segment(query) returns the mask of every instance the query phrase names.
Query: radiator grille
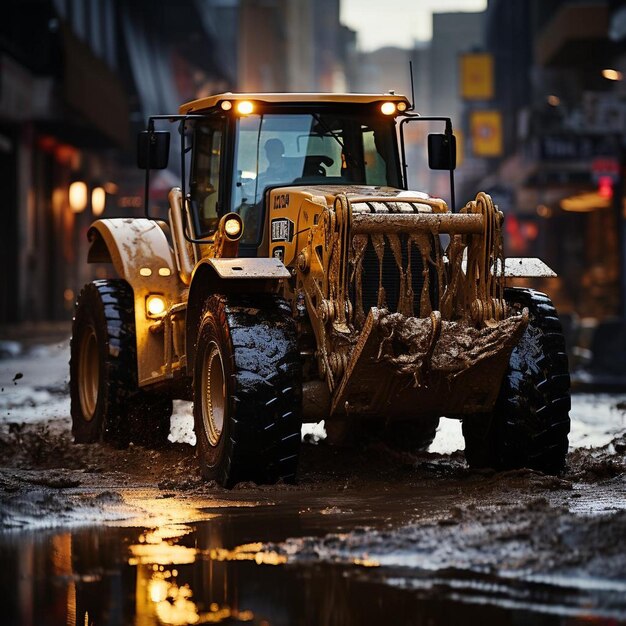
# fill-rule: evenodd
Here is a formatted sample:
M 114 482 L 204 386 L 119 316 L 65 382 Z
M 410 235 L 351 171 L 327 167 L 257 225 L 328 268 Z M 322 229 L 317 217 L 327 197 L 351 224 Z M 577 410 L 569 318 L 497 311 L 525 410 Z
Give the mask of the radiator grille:
M 366 316 L 371 308 L 377 306 L 380 271 L 378 257 L 370 238 L 367 244 L 363 257 L 362 272 L 362 299 L 363 309 Z M 386 240 L 382 265 L 382 285 L 385 289 L 386 299 L 386 308 L 391 312 L 397 312 L 400 290 L 400 272 L 393 253 L 388 241 Z M 414 296 L 413 306 L 415 315 L 420 317 L 420 301 L 424 280 L 423 270 L 424 266 L 422 256 L 416 245 L 411 244 L 411 262 L 412 284 Z M 429 292 L 432 309 L 438 309 L 438 278 L 436 268 L 433 264 L 429 269 Z M 408 235 L 401 235 L 400 239 L 402 255 L 402 265 L 405 270 L 408 266 Z M 350 297 L 354 306 L 356 306 L 356 295 L 355 280 L 350 283 Z M 433 241 L 433 249 L 430 257 L 435 258 L 434 249 L 435 242 Z

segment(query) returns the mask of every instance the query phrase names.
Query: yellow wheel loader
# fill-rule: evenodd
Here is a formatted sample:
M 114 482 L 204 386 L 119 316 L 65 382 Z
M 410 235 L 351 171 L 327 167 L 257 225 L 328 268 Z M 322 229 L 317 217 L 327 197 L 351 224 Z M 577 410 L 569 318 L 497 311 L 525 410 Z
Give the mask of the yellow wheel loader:
M 430 445 L 441 415 L 462 420 L 468 464 L 474 467 L 512 468 L 525 466 L 552 473 L 563 470 L 568 443 L 570 398 L 568 366 L 560 323 L 549 297 L 531 290 L 506 287 L 507 276 L 549 275 L 551 271 L 537 259 L 504 259 L 502 237 L 504 215 L 483 192 L 456 212 L 454 196 L 455 140 L 450 119 L 418 117 L 407 97 L 396 95 L 288 94 L 224 94 L 184 104 L 177 115 L 153 116 L 138 141 L 138 166 L 146 170 L 146 216 L 139 218 L 97 220 L 89 231 L 89 262 L 111 262 L 120 278 L 87 284 L 76 302 L 71 353 L 71 390 L 73 430 L 76 441 L 157 444 L 166 440 L 173 398 L 192 399 L 201 475 L 228 487 L 241 480 L 268 482 L 295 480 L 302 422 L 325 420 L 329 431 L 358 427 L 417 451 Z M 450 172 L 450 202 L 407 188 L 404 131 L 408 122 L 441 123 L 443 132 L 428 135 L 429 167 Z M 169 192 L 169 221 L 155 219 L 148 209 L 149 171 L 167 167 L 171 134 L 156 127 L 178 123 L 180 185 Z

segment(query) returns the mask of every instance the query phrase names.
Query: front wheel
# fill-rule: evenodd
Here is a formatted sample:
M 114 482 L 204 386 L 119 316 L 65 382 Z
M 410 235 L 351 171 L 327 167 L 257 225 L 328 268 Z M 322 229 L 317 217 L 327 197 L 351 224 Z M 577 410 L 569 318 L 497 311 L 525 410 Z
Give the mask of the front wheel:
M 504 296 L 514 309 L 528 308 L 530 316 L 529 324 L 517 346 L 513 349 L 496 404 L 491 414 L 469 416 L 463 420 L 463 432 L 465 439 L 465 457 L 471 468 L 490 467 L 497 469 L 512 469 L 525 467 L 551 474 L 558 474 L 564 469 L 568 445 L 570 399 L 570 378 L 563 334 L 556 310 L 551 301 L 545 294 L 529 289 L 507 289 Z
M 92 281 L 84 286 L 77 300 L 72 330 L 70 365 L 70 385 L 72 430 L 76 443 L 90 443 L 105 441 L 117 447 L 125 447 L 131 440 L 141 445 L 157 446 L 167 442 L 173 403 L 168 396 L 143 391 L 138 388 L 133 290 L 126 281 L 118 279 Z
M 295 480 L 300 443 L 302 390 L 301 373 L 295 326 L 289 307 L 282 299 L 267 295 L 250 296 L 213 296 L 208 300 L 200 323 L 194 371 L 194 419 L 200 468 L 203 477 L 229 488 L 240 480 L 252 480 L 258 483 L 273 483 L 280 479 L 288 482 Z
M 125 418 L 127 405 L 136 388 L 136 366 L 134 356 L 134 326 L 132 289 L 124 280 L 98 280 L 85 285 L 77 300 L 72 330 L 70 368 L 70 383 L 72 430 L 76 443 L 91 443 L 103 440 L 120 447 L 128 443 L 128 425 Z

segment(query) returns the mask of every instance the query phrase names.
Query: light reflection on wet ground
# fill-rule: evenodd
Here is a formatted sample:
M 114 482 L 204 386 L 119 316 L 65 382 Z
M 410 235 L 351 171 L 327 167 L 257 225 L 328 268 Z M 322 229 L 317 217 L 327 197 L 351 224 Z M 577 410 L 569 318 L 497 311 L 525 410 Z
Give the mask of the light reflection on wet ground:
M 290 559 L 267 548 L 265 544 L 291 537 L 318 535 L 357 524 L 361 518 L 372 520 L 372 510 L 349 514 L 349 524 L 339 510 L 322 515 L 322 508 L 313 502 L 305 511 L 296 505 L 260 506 L 253 510 L 224 508 L 204 521 L 145 527 L 86 528 L 72 531 L 0 535 L 0 588 L 4 591 L 3 625 L 135 624 L 139 626 L 223 623 L 280 624 L 421 624 L 434 626 L 453 623 L 571 625 L 592 623 L 617 625 L 623 605 L 612 589 L 584 589 L 559 580 L 520 581 L 483 572 L 454 571 L 426 571 L 414 568 L 380 567 L 374 560 L 356 559 L 350 564 L 285 563 Z M 373 514 L 374 523 L 382 527 L 384 519 Z
M 143 514 L 117 526 L 0 535 L 0 588 L 4 597 L 0 625 L 115 624 L 261 623 L 272 624 L 451 624 L 455 623 L 508 624 L 547 624 L 617 623 L 615 616 L 626 619 L 624 591 L 611 588 L 593 589 L 593 581 L 565 579 L 508 580 L 491 574 L 463 571 L 422 571 L 415 567 L 376 567 L 376 562 L 361 557 L 351 564 L 283 563 L 285 557 L 262 547 L 263 542 L 280 542 L 290 537 L 346 533 L 361 525 L 383 527 L 391 520 L 396 525 L 430 515 L 434 509 L 449 509 L 457 500 L 455 493 L 418 495 L 395 484 L 387 491 L 350 494 L 325 492 L 317 496 L 297 491 L 280 495 L 280 504 L 273 505 L 271 490 L 249 502 L 210 502 L 168 497 L 155 488 L 153 497 L 137 490 L 123 491 L 123 504 L 142 507 Z M 0 369 L 6 389 L 0 397 L 0 422 L 58 420 L 59 426 L 68 429 L 68 403 L 63 386 L 67 357 L 59 351 L 40 359 L 5 361 Z M 580 394 L 573 395 L 571 444 L 575 447 L 606 444 L 626 427 L 626 412 L 616 408 L 626 395 Z M 617 493 L 613 484 L 575 485 L 562 504 L 570 511 L 583 514 L 611 511 L 626 506 L 626 493 Z M 177 412 L 180 441 L 190 434 L 189 404 L 180 403 Z M 443 436 L 445 425 L 460 426 L 447 419 L 434 445 L 447 452 L 463 447 L 462 439 L 452 443 Z M 11 381 L 17 370 L 25 374 L 16 386 Z M 55 362 L 59 362 L 58 377 L 49 378 Z M 47 375 L 46 388 L 27 385 L 42 384 Z

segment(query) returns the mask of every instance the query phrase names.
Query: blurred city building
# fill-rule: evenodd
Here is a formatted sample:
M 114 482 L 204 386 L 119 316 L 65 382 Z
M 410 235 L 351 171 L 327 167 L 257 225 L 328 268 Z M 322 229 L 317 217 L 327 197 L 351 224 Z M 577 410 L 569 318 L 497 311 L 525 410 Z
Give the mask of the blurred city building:
M 458 141 L 457 203 L 472 199 L 478 189 L 487 189 L 506 213 L 507 253 L 516 256 L 542 256 L 559 274 L 556 300 L 562 310 L 599 318 L 624 313 L 624 143 L 626 131 L 626 2 L 619 0 L 489 0 L 487 11 L 476 13 L 440 13 L 433 15 L 433 39 L 408 49 L 391 46 L 369 52 L 359 51 L 355 32 L 340 23 L 340 0 L 133 0 L 7 0 L 0 25 L 0 180 L 4 191 L 5 221 L 0 233 L 0 258 L 6 270 L 0 283 L 0 323 L 69 317 L 78 287 L 104 269 L 86 265 L 86 230 L 95 216 L 139 215 L 143 210 L 143 174 L 135 168 L 134 137 L 150 114 L 176 112 L 181 102 L 225 90 L 260 91 L 297 91 L 412 92 L 408 63 L 412 60 L 416 110 L 425 115 L 451 115 Z M 447 197 L 447 177 L 429 172 L 424 157 L 426 126 L 414 123 L 406 128 L 410 186 Z M 171 168 L 152 177 L 152 199 L 157 209 L 165 204 L 168 189 L 179 182 L 179 159 L 170 159 Z
M 0 25 L 0 182 L 4 191 L 5 221 L 0 233 L 0 259 L 5 270 L 0 285 L 0 324 L 69 318 L 79 286 L 104 272 L 106 268 L 87 266 L 87 229 L 94 218 L 142 214 L 143 208 L 143 175 L 135 166 L 134 137 L 150 114 L 177 113 L 180 103 L 225 90 L 294 91 L 341 91 L 347 88 L 348 77 L 355 62 L 355 33 L 339 23 L 339 0 L 162 0 L 8 0 L 3 3 L 3 19 Z M 179 159 L 170 159 L 170 169 L 152 176 L 151 197 L 157 210 L 165 204 L 168 190 L 179 182 Z
M 358 52 L 356 65 L 351 80 L 352 91 L 360 92 L 385 93 L 391 91 L 402 94 L 411 94 L 411 83 L 409 67 L 409 63 L 417 53 L 410 49 L 388 46 L 369 52 Z M 420 93 L 423 99 L 424 94 Z
M 461 55 L 476 50 L 482 50 L 484 40 L 485 12 L 450 12 L 446 13 L 434 13 L 429 63 L 430 96 L 425 114 L 450 116 L 452 119 L 460 149 L 459 169 L 456 178 L 457 187 L 461 193 L 457 196 L 460 202 L 465 202 L 476 194 L 473 188 L 467 195 L 463 192 L 467 188 L 466 180 L 484 172 L 484 162 L 480 159 L 474 159 L 472 153 L 464 150 L 465 140 L 468 135 L 468 123 L 460 96 L 462 76 L 460 70 Z M 433 173 L 428 178 L 427 188 L 432 194 L 446 197 L 448 184 L 447 177 L 441 174 Z M 435 132 L 441 132 L 440 128 Z
M 240 10 L 238 46 L 238 90 L 250 92 L 341 92 L 347 89 L 347 76 L 354 52 L 355 33 L 339 23 L 340 0 L 240 0 Z
M 484 51 L 493 56 L 495 79 L 494 97 L 477 104 L 494 110 L 501 116 L 502 148 L 499 154 L 485 159 L 490 173 L 475 183 L 491 192 L 508 215 L 506 223 L 508 253 L 515 256 L 542 256 L 560 275 L 551 290 L 561 311 L 597 318 L 623 314 L 624 273 L 623 232 L 623 146 L 626 129 L 626 106 L 623 81 L 624 59 L 624 2 L 560 0 L 513 1 L 489 0 Z M 466 102 L 467 111 L 475 110 L 477 103 Z M 467 147 L 476 152 L 475 136 Z
M 428 114 L 449 116 L 456 120 L 461 119 L 462 103 L 459 98 L 459 85 L 460 81 L 459 64 L 459 55 L 472 50 L 482 48 L 484 40 L 484 30 L 485 12 L 449 12 L 447 13 L 433 13 L 433 19 L 432 40 L 430 46 L 430 75 L 432 83 L 430 91 L 429 107 Z
M 97 15 L 93 3 L 71 2 L 71 11 L 61 3 L 22 0 L 4 3 L 0 32 L 1 89 L 0 94 L 0 176 L 5 195 L 5 212 L 10 220 L 1 231 L 0 252 L 4 269 L 0 292 L 0 321 L 51 318 L 67 315 L 65 307 L 73 300 L 86 224 L 81 214 L 90 202 L 87 180 L 101 188 L 110 180 L 111 153 L 128 149 L 130 143 L 128 95 L 120 78 L 116 73 L 119 51 L 116 35 L 116 12 L 112 2 L 99 3 Z M 68 191 L 73 183 L 72 203 Z

